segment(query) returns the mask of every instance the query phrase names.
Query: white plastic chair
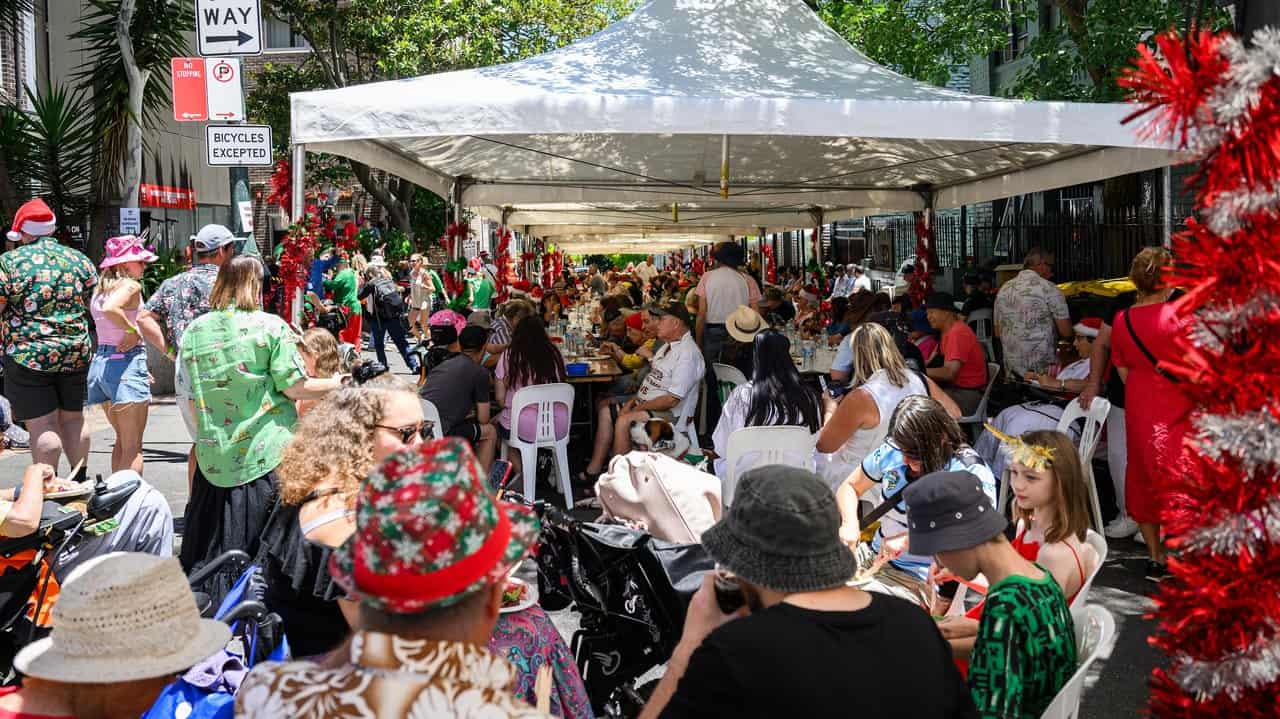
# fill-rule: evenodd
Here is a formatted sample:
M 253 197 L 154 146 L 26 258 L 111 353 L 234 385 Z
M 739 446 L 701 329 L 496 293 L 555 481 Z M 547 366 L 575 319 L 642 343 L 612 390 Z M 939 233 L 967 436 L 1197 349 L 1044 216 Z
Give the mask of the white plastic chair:
M 1058 422 L 1057 430 L 1070 435 L 1069 429 L 1073 423 L 1083 417 L 1085 420 L 1079 436 L 1078 450 L 1085 481 L 1088 488 L 1092 516 L 1097 530 L 1101 532 L 1104 527 L 1101 510 L 1092 468 L 1092 458 L 1095 451 L 1111 406 L 1110 402 L 1103 398 L 1095 398 L 1088 410 L 1083 409 L 1078 398 L 1068 404 Z
M 809 470 L 815 470 L 814 454 L 817 436 L 804 427 L 794 426 L 754 426 L 738 429 L 730 434 L 726 448 L 725 476 L 722 480 L 722 504 L 726 507 L 732 503 L 735 488 L 741 474 L 755 467 L 776 464 L 802 467 Z M 749 455 L 754 455 L 750 463 L 744 463 L 743 458 Z M 797 458 L 803 461 L 799 464 L 795 463 Z
M 574 508 L 567 455 L 567 447 L 569 440 L 569 428 L 567 424 L 563 436 L 557 436 L 555 424 L 555 408 L 557 404 L 565 406 L 570 412 L 574 404 L 574 387 L 566 383 L 551 383 L 522 387 L 516 392 L 512 401 L 510 438 L 502 445 L 501 457 L 506 460 L 509 448 L 513 447 L 520 452 L 524 485 L 524 498 L 529 502 L 535 498 L 537 472 L 537 450 L 543 447 L 552 448 L 555 462 L 567 508 Z M 526 443 L 519 435 L 519 418 L 523 410 L 529 407 L 535 408 L 537 417 L 535 435 L 532 441 Z
M 1096 565 L 1086 578 L 1084 583 L 1070 605 L 1071 610 L 1084 607 L 1093 582 L 1100 571 L 1108 556 L 1108 545 L 1103 535 L 1093 530 L 1087 530 L 1085 543 L 1093 548 L 1098 557 L 1098 561 Z
M 980 402 L 973 414 L 961 417 L 956 421 L 962 425 L 970 424 L 977 425 L 979 431 L 982 424 L 986 422 L 987 418 L 987 407 L 990 393 L 1001 369 L 999 364 L 992 362 L 987 362 L 988 381 Z
M 1114 617 L 1107 609 L 1097 604 L 1071 609 L 1076 641 L 1078 668 L 1041 715 L 1041 719 L 1074 719 L 1078 717 L 1081 696 L 1090 665 L 1113 643 L 1116 629 Z
M 994 361 L 993 328 L 994 321 L 992 308 L 973 310 L 966 318 L 966 322 L 974 331 L 978 341 L 983 347 L 988 361 Z
M 424 398 L 420 398 L 424 421 L 431 424 L 433 438 L 438 440 L 443 438 L 443 430 L 440 415 L 437 407 L 429 400 Z
M 698 411 L 703 382 L 701 377 L 693 386 L 690 397 L 686 399 L 682 413 L 675 418 L 674 425 L 675 431 L 685 433 L 690 441 L 690 450 L 701 454 L 702 450 L 698 436 L 697 424 L 694 415 Z
M 734 366 L 721 363 L 714 363 L 712 365 L 718 385 L 727 399 L 728 395 L 735 389 L 748 381 L 744 374 Z

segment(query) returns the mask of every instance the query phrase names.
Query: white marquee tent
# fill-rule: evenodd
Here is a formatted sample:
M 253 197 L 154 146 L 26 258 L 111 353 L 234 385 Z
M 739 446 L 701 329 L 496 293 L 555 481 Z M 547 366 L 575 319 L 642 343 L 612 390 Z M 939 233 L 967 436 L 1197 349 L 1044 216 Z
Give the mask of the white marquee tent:
M 292 140 L 308 150 L 345 156 L 409 179 L 440 195 L 532 235 L 586 242 L 600 235 L 627 235 L 645 242 L 795 228 L 874 213 L 953 207 L 1161 167 L 1179 159 L 1169 149 L 1139 140 L 1121 121 L 1131 106 L 1019 101 L 964 94 L 916 82 L 872 62 L 827 27 L 801 0 L 651 0 L 622 21 L 560 50 L 504 65 L 292 95 Z

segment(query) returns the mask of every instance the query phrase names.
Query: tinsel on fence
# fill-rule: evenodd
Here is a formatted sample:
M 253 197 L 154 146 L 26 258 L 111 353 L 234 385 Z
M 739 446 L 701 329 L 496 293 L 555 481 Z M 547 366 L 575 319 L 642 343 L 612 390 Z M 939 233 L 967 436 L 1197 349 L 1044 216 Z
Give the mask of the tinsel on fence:
M 933 289 L 933 273 L 936 267 L 936 256 L 934 250 L 932 222 L 926 219 L 925 214 L 917 211 L 914 216 L 917 241 L 915 271 L 908 290 L 912 299 L 917 305 L 921 305 Z
M 1155 717 L 1275 717 L 1280 711 L 1280 472 L 1280 305 L 1280 264 L 1275 249 L 1280 246 L 1280 32 L 1269 28 L 1254 35 L 1251 49 L 1231 34 L 1160 35 L 1155 53 L 1140 45 L 1137 65 L 1121 79 L 1142 107 L 1134 116 L 1147 116 L 1146 136 L 1180 143 L 1201 163 L 1191 185 L 1197 188 L 1197 215 L 1174 241 L 1176 264 L 1171 281 L 1189 291 L 1176 305 L 1191 327 L 1180 340 L 1185 360 L 1169 369 L 1184 377 L 1197 406 L 1193 420 L 1198 434 L 1188 443 L 1194 469 L 1188 476 L 1170 477 L 1170 489 L 1187 498 L 1187 504 L 1171 508 L 1165 525 L 1174 554 L 1169 564 L 1174 577 L 1161 585 L 1156 601 L 1159 632 L 1151 641 L 1169 655 L 1168 665 L 1153 672 L 1151 710 Z

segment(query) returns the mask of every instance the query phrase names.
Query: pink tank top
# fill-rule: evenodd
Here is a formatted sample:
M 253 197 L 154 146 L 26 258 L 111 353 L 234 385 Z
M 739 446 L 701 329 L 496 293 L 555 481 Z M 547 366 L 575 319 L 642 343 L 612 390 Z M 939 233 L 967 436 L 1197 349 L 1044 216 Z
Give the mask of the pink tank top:
M 125 336 L 125 331 L 109 318 L 105 314 L 102 307 L 105 295 L 101 294 L 95 294 L 90 305 L 91 315 L 95 323 L 99 345 L 118 346 Z M 138 308 L 124 310 L 124 312 L 130 323 L 136 326 L 136 319 L 140 309 L 140 304 Z

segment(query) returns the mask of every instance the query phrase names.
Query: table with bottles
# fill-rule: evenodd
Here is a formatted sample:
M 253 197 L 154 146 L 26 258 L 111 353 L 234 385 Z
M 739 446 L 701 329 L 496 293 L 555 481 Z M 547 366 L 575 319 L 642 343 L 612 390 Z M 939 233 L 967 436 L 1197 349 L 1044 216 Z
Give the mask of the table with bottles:
M 791 343 L 790 352 L 794 363 L 801 374 L 812 375 L 826 375 L 830 373 L 832 365 L 837 353 L 837 348 L 828 346 L 825 336 L 821 335 L 816 339 L 803 339 L 798 331 L 789 326 L 784 332 Z

